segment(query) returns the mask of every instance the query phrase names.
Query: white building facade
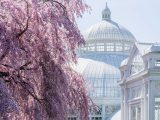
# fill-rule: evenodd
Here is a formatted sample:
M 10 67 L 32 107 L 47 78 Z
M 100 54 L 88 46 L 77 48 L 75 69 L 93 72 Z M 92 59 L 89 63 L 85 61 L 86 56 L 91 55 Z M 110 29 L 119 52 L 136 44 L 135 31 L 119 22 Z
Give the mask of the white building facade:
M 133 48 L 129 57 L 124 60 L 121 64 L 120 68 L 121 74 L 121 80 L 118 82 L 121 87 L 122 96 L 121 105 L 121 120 L 160 120 L 160 44 L 137 43 L 136 43 Z

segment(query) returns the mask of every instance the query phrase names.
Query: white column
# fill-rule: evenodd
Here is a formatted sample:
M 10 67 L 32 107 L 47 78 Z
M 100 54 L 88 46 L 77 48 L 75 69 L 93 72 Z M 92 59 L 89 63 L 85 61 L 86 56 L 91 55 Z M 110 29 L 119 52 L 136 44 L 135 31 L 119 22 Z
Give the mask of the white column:
M 141 119 L 143 120 L 147 120 L 145 116 L 145 112 L 146 110 L 145 111 L 146 107 L 145 104 L 146 106 L 146 99 L 145 101 L 146 97 L 146 91 L 144 90 L 146 90 L 145 86 L 145 82 L 144 81 L 146 80 L 143 80 L 143 83 L 141 87 Z
M 142 116 L 143 118 L 141 119 L 147 120 L 146 115 L 146 108 L 147 110 L 146 104 L 147 106 L 146 101 L 146 85 L 144 83 L 143 88 L 143 96 L 142 96 L 144 99 L 143 103 L 144 102 L 142 109 L 143 109 Z
M 128 89 L 124 88 L 124 120 L 128 120 L 128 114 L 129 114 L 128 110 L 127 97 L 128 97 L 127 94 L 127 90 Z
M 121 101 L 121 120 L 124 120 L 124 91 L 122 85 L 121 87 L 121 94 L 122 92 Z
M 149 85 L 148 88 L 149 86 L 148 97 L 148 120 L 155 120 L 154 117 L 155 117 L 154 112 L 155 111 L 154 106 L 155 108 L 154 101 L 155 103 L 154 96 L 154 88 L 155 86 L 153 81 L 149 81 Z
M 144 108 L 143 106 L 144 110 L 144 120 L 148 120 L 148 91 L 150 91 L 146 88 L 149 88 L 147 86 L 148 82 L 144 84 Z

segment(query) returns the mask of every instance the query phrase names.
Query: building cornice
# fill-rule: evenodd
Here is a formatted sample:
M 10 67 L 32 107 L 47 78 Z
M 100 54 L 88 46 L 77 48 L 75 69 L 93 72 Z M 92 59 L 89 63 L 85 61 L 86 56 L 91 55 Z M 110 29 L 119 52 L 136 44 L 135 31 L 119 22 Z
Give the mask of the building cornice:
M 151 68 L 153 69 L 148 69 L 140 72 L 140 73 L 132 75 L 125 79 L 123 78 L 122 80 L 118 81 L 119 85 L 128 84 L 134 82 L 139 81 L 147 77 L 148 76 L 152 77 L 154 75 L 155 77 L 155 75 L 159 76 L 160 72 L 160 68 L 153 68 L 155 69 Z

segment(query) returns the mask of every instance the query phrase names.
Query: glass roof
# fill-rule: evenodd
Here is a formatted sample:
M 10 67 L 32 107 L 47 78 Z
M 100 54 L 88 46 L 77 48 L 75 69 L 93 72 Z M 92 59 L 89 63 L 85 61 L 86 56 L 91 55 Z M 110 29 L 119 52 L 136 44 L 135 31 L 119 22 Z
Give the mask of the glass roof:
M 75 68 L 77 72 L 81 73 L 85 79 L 89 87 L 88 88 L 89 93 L 90 97 L 98 97 L 115 98 L 119 98 L 120 96 L 120 88 L 118 84 L 117 83 L 118 80 L 120 80 L 120 70 L 118 69 L 122 61 L 126 58 L 127 58 L 127 55 L 119 54 L 110 54 L 106 52 L 105 53 L 101 52 L 89 52 L 79 55 L 78 63 Z
M 109 54 L 105 53 L 93 52 L 94 53 L 89 53 L 83 54 L 79 56 L 78 63 L 75 67 L 75 70 L 83 75 L 83 76 L 88 84 L 89 93 L 90 97 L 98 97 L 115 98 L 119 98 L 120 96 L 120 88 L 117 82 L 120 78 L 120 70 L 118 69 L 122 61 L 126 58 L 127 58 L 127 55 L 117 54 Z
M 114 66 L 108 64 L 104 62 L 97 61 L 90 59 L 79 58 L 78 60 L 78 64 L 76 66 L 76 71 L 79 71 L 77 72 L 84 74 L 82 75 L 87 75 L 91 77 L 93 77 L 94 74 L 94 77 L 98 78 L 104 76 L 104 74 L 112 75 L 113 74 L 118 74 L 120 73 L 118 68 Z
M 109 40 L 116 40 L 124 42 L 128 41 L 131 42 L 135 42 L 136 40 L 134 36 L 126 29 L 115 22 L 111 20 L 111 12 L 106 3 L 106 6 L 104 10 L 102 12 L 102 21 L 96 24 L 91 26 L 84 34 L 85 39 L 86 41 L 91 40 L 95 42 L 94 40 L 96 39 L 97 40 L 104 40 L 102 39 Z
M 136 41 L 135 37 L 126 29 L 123 27 L 112 21 L 106 21 L 104 20 L 92 26 L 87 30 L 85 31 L 84 36 L 84 37 L 86 41 L 91 40 L 103 40 L 101 39 L 109 40 L 113 40 L 125 42 L 125 41 L 134 42 Z
M 79 57 L 77 66 L 75 68 L 76 71 L 82 74 L 85 79 L 86 79 L 88 84 L 89 84 L 88 91 L 89 89 L 89 95 L 92 97 L 117 97 L 115 98 L 120 97 L 120 92 L 119 87 L 116 81 L 120 79 L 120 73 L 119 69 L 114 66 L 108 64 L 104 62 L 97 61 L 89 59 L 80 58 Z

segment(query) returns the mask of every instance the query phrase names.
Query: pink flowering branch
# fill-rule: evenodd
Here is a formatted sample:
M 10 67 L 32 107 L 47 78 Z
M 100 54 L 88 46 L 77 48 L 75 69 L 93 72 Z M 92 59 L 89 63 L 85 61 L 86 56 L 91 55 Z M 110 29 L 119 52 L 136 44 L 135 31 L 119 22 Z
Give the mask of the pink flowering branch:
M 81 16 L 87 7 L 82 0 L 43 0 L 1 0 L 0 3 L 0 82 L 2 82 L 0 89 L 4 96 L 4 87 L 7 91 L 8 96 L 3 102 L 8 100 L 7 104 L 6 113 L 2 107 L 0 102 L 0 113 L 2 113 L 0 119 L 16 120 L 20 120 L 24 119 L 29 120 L 65 120 L 70 110 L 75 110 L 81 119 L 86 120 L 88 119 L 88 97 L 86 93 L 83 77 L 71 69 L 68 63 L 76 62 L 76 49 L 80 44 L 84 44 L 84 40 L 76 25 L 75 19 L 75 15 Z M 19 115 L 17 115 L 16 109 L 18 109 Z M 17 107 L 9 107 L 13 105 Z M 12 108 L 12 110 L 8 110 L 8 108 Z

